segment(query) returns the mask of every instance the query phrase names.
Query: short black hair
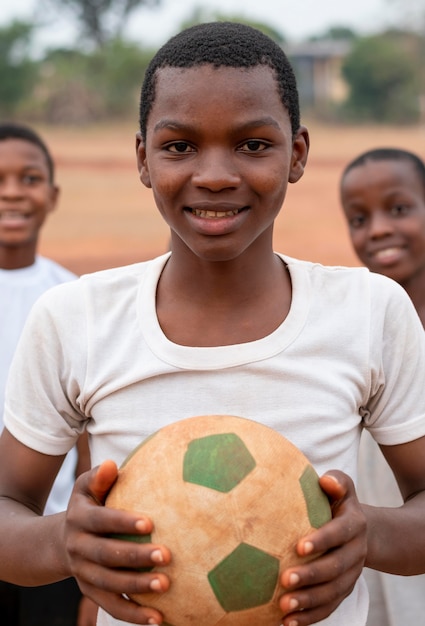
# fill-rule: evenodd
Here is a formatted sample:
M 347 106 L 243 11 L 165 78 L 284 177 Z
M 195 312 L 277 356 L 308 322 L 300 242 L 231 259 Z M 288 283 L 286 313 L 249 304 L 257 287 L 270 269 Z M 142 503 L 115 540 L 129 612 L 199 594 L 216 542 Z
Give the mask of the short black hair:
M 139 118 L 140 131 L 144 142 L 146 139 L 147 120 L 155 99 L 156 72 L 163 67 L 189 68 L 205 65 L 211 65 L 215 67 L 250 68 L 262 65 L 270 67 L 275 74 L 278 91 L 283 105 L 288 112 L 294 138 L 300 126 L 299 98 L 294 71 L 282 48 L 264 33 L 247 25 L 235 22 L 221 22 L 217 21 L 195 25 L 174 36 L 158 50 L 146 70 L 141 92 Z
M 40 148 L 45 157 L 48 168 L 49 181 L 51 185 L 54 183 L 54 172 L 55 174 L 54 162 L 50 152 L 45 142 L 41 138 L 38 133 L 28 126 L 11 122 L 0 123 L 0 142 L 9 139 L 21 139 L 29 142 Z
M 353 169 L 364 164 L 369 161 L 404 161 L 410 163 L 418 173 L 425 193 L 425 163 L 418 155 L 410 151 L 398 148 L 386 147 L 380 147 L 363 152 L 346 165 L 341 178 L 341 183 L 347 174 Z

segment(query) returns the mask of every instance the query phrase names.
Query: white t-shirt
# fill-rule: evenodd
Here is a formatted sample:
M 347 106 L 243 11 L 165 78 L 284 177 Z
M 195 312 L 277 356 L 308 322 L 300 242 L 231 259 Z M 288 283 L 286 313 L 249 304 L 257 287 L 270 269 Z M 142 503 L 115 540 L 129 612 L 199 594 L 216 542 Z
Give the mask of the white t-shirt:
M 371 598 L 367 626 L 393 626 L 418 625 L 423 623 L 425 614 L 425 574 L 417 576 L 398 576 L 365 568 L 364 575 L 368 586 L 369 594 Z M 402 498 L 393 474 L 384 457 L 377 445 L 368 432 L 364 432 L 361 437 L 359 453 L 359 471 L 357 493 L 361 502 L 375 506 L 390 507 L 399 507 L 402 503 Z
M 51 287 L 77 278 L 75 274 L 51 260 L 38 255 L 33 265 L 24 268 L 12 270 L 0 269 L 0 432 L 3 428 L 3 416 L 4 394 L 8 372 L 18 341 L 31 307 L 41 294 Z M 46 504 L 45 513 L 54 513 L 66 509 L 69 498 L 75 478 L 75 468 L 77 455 L 74 448 L 67 456 Z
M 24 331 L 12 368 L 6 398 L 5 422 L 14 436 L 27 445 L 49 455 L 69 451 L 86 422 L 90 438 L 93 465 L 110 458 L 120 464 L 137 443 L 157 429 L 173 421 L 196 415 L 232 414 L 262 422 L 282 433 L 304 452 L 320 475 L 328 469 L 340 469 L 356 480 L 358 443 L 363 422 L 379 442 L 390 445 L 406 442 L 425 435 L 425 337 L 419 318 L 404 290 L 393 281 L 362 268 L 331 268 L 282 256 L 291 274 L 293 292 L 290 312 L 278 329 L 261 340 L 231 346 L 195 348 L 173 344 L 164 335 L 156 318 L 155 297 L 157 283 L 168 254 L 151 261 L 87 275 L 75 282 L 54 288 L 39 300 Z M 363 579 L 332 616 L 320 623 L 330 626 L 365 626 L 368 601 Z M 120 623 L 100 611 L 98 624 L 113 625 Z

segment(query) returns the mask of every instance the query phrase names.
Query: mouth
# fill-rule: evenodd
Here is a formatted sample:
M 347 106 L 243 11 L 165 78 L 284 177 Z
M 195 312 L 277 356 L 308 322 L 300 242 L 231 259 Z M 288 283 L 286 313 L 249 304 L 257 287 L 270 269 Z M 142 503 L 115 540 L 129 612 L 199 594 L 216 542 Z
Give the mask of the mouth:
M 242 209 L 237 209 L 226 211 L 219 211 L 209 210 L 195 209 L 191 208 L 193 209 L 189 209 L 192 214 L 196 216 L 201 218 L 212 219 L 217 219 L 221 218 L 232 217 L 238 214 Z
M 17 211 L 15 210 L 0 210 L 0 220 L 3 221 L 15 220 L 19 221 L 24 220 L 28 220 L 30 217 L 30 213 Z
M 247 206 L 238 206 L 228 203 L 221 203 L 214 206 L 211 204 L 203 203 L 205 204 L 193 205 L 185 207 L 186 211 L 199 218 L 210 220 L 228 218 L 232 218 L 248 208 Z
M 27 228 L 29 223 L 31 219 L 31 213 L 25 212 L 21 212 L 14 210 L 0 210 L 0 225 L 3 230 L 8 230 L 13 231 L 22 229 Z
M 375 261 L 384 264 L 389 264 L 397 262 L 401 258 L 404 253 L 404 248 L 401 246 L 394 246 L 379 250 L 374 252 L 370 255 Z

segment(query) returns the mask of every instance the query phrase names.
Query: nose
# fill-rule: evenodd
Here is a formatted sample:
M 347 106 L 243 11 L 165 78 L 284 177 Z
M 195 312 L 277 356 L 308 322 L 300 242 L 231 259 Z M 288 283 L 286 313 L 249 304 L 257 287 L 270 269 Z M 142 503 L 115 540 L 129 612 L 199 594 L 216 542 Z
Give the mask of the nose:
M 226 189 L 230 189 L 239 187 L 241 180 L 241 176 L 232 157 L 225 150 L 217 149 L 211 149 L 198 156 L 196 169 L 192 176 L 192 182 L 195 186 L 205 188 L 211 191 L 216 192 Z
M 22 185 L 16 176 L 8 176 L 0 180 L 0 196 L 6 198 L 20 198 L 23 194 Z
M 374 239 L 381 238 L 392 234 L 394 230 L 393 222 L 388 215 L 381 211 L 375 211 L 371 216 L 369 226 L 369 238 Z

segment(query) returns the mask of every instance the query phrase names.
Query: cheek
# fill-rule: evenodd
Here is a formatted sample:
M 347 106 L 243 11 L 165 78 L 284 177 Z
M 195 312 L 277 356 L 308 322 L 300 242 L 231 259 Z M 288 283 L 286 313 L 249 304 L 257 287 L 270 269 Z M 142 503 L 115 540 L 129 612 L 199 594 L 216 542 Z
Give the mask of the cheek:
M 366 240 L 366 235 L 364 231 L 359 230 L 350 231 L 350 236 L 353 247 L 355 251 L 358 255 L 361 258 L 365 250 Z
M 268 168 L 263 168 L 261 172 L 257 170 L 253 172 L 248 176 L 244 177 L 248 182 L 251 188 L 259 196 L 263 196 L 272 198 L 276 198 L 282 203 L 285 197 L 288 186 L 287 173 L 284 168 Z

